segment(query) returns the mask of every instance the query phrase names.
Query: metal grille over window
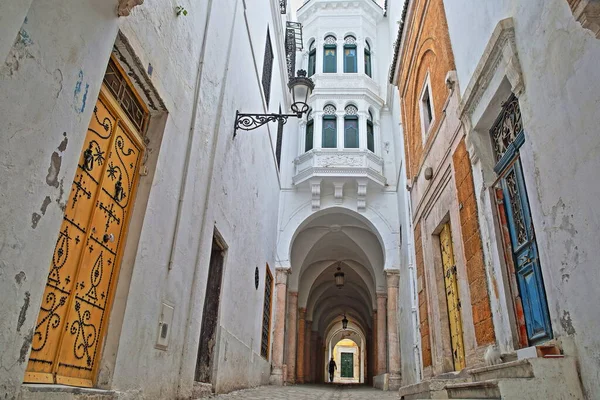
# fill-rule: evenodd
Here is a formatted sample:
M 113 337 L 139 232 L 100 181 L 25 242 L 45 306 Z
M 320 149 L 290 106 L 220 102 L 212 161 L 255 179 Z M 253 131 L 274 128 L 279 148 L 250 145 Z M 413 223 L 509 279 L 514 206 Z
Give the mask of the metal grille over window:
M 513 93 L 503 106 L 500 114 L 490 131 L 492 139 L 494 151 L 496 158 L 496 162 L 500 161 L 510 146 L 516 139 L 523 129 L 520 109 L 518 99 Z
M 335 37 L 330 35 L 325 38 L 325 45 L 336 45 L 337 42 Z
M 263 316 L 261 338 L 261 356 L 268 359 L 270 343 L 271 312 L 272 304 L 272 289 L 273 278 L 268 266 L 267 266 L 265 280 L 265 292 L 263 312 Z
M 350 35 L 345 37 L 345 45 L 356 45 L 356 38 L 353 36 Z
M 268 107 L 270 97 L 270 93 L 272 73 L 273 63 L 274 57 L 271 42 L 269 29 L 267 29 L 267 33 L 265 49 L 264 58 L 262 80 L 262 84 L 265 95 L 266 103 Z
M 302 28 L 301 23 L 288 21 L 286 24 L 286 36 L 285 40 L 286 56 L 288 75 L 290 79 L 295 76 L 296 54 L 297 51 L 301 51 L 303 49 Z
M 280 0 L 279 5 L 280 3 L 280 13 L 282 14 L 286 14 L 287 12 L 287 0 Z
M 352 105 L 348 105 L 345 109 L 345 111 L 346 115 L 350 115 L 354 116 L 358 114 L 358 110 L 356 106 Z
M 324 114 L 327 115 L 334 115 L 336 114 L 336 110 L 335 106 L 331 105 L 328 105 L 324 107 Z
M 119 71 L 117 66 L 114 61 L 110 58 L 104 78 L 104 82 L 132 122 L 143 134 L 144 132 L 145 124 L 148 118 L 148 114 L 135 94 L 128 85 L 123 74 Z

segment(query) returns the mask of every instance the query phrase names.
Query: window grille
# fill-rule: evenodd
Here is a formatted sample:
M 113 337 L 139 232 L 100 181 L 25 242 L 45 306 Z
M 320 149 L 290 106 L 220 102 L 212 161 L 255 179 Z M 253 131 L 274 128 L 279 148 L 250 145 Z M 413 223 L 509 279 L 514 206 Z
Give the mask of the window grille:
M 272 75 L 273 63 L 274 57 L 271 42 L 269 29 L 267 29 L 267 34 L 265 48 L 263 67 L 262 80 L 262 84 L 265 96 L 267 106 L 268 108 L 270 97 L 271 81 Z
M 269 360 L 270 340 L 271 319 L 272 303 L 273 278 L 269 268 L 268 263 L 266 267 L 264 300 L 263 315 L 261 338 L 261 356 Z
M 324 114 L 327 115 L 334 115 L 336 114 L 336 110 L 335 106 L 331 105 L 328 105 L 324 107 Z
M 334 45 L 334 47 L 337 43 L 337 41 L 335 37 L 331 35 L 330 35 L 325 38 L 325 45 Z
M 348 105 L 345 109 L 345 114 L 348 115 L 356 115 L 358 114 L 358 110 L 356 106 L 352 105 Z
M 518 98 L 513 94 L 511 94 L 510 98 L 504 103 L 500 114 L 490 131 L 495 156 L 497 164 L 500 161 L 511 145 L 516 139 L 523 129 L 520 106 L 519 105 Z

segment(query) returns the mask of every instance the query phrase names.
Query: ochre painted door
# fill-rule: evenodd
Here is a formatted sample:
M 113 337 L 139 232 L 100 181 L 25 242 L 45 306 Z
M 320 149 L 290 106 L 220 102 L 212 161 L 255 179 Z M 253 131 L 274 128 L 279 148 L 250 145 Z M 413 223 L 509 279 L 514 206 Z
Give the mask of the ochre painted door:
M 25 378 L 25 382 L 44 383 L 56 383 L 88 387 L 93 385 L 102 347 L 102 341 L 109 315 L 109 310 L 119 270 L 119 263 L 135 192 L 138 172 L 144 149 L 139 133 L 127 119 L 118 104 L 107 88 L 103 86 L 89 125 L 52 259 L 46 285 L 32 342 L 32 348 Z
M 445 285 L 452 350 L 454 366 L 456 371 L 462 370 L 466 366 L 465 359 L 461 313 L 461 306 L 457 278 L 457 272 L 453 249 L 450 224 L 448 223 L 443 226 L 439 236 L 440 240 Z

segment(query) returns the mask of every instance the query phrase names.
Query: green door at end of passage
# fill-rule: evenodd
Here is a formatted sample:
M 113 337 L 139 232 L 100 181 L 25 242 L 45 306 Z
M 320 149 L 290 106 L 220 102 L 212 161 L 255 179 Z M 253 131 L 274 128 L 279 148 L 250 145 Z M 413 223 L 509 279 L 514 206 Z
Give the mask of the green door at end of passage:
M 353 365 L 353 358 L 354 354 L 352 353 L 341 353 L 341 377 L 344 378 L 353 378 L 353 374 L 354 370 Z

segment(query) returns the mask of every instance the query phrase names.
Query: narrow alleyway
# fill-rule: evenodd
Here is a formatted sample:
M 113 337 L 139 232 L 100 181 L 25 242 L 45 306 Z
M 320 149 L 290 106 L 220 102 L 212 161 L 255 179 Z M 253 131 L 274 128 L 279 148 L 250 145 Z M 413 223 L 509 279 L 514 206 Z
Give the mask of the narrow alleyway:
M 215 396 L 214 399 L 225 400 L 234 399 L 257 400 L 278 400 L 283 399 L 308 400 L 376 400 L 398 399 L 397 392 L 387 392 L 375 389 L 371 387 L 360 385 L 295 385 L 282 387 L 272 386 L 265 386 L 253 389 L 244 390 L 233 392 L 228 394 Z

